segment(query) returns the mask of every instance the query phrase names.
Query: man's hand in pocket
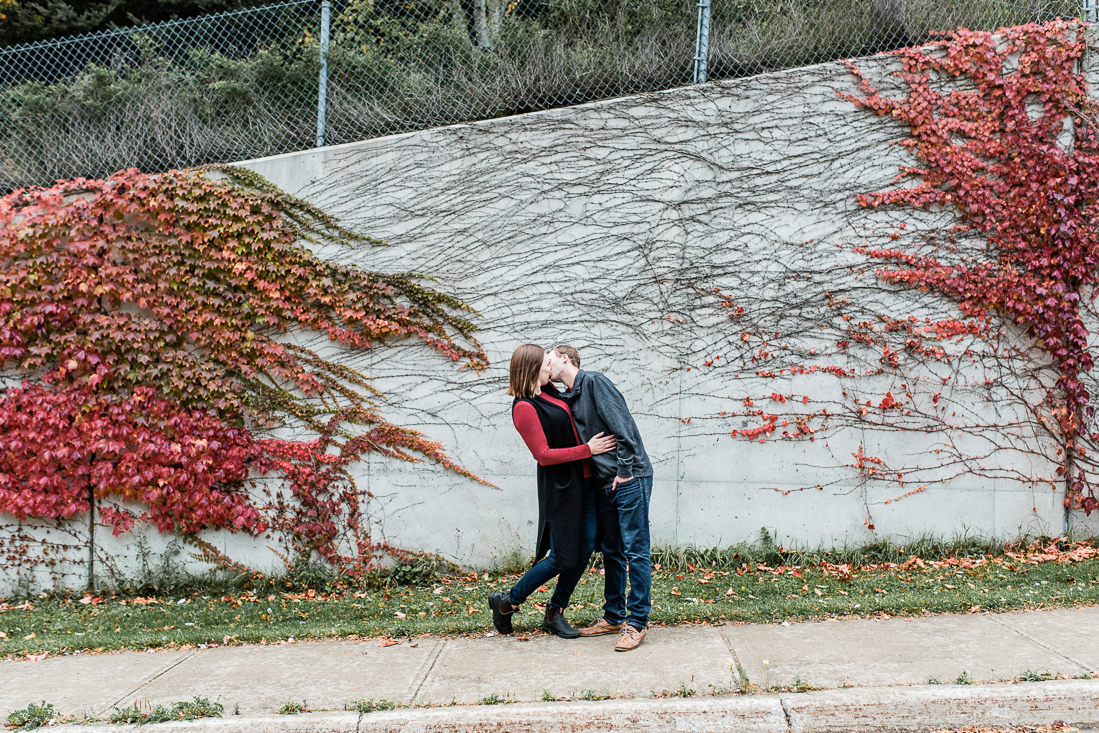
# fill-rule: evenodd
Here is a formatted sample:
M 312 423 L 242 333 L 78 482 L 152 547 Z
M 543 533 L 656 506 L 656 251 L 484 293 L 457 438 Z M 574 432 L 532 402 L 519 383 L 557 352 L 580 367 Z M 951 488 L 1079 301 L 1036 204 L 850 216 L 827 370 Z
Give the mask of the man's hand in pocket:
M 632 481 L 633 479 L 632 477 L 628 477 L 624 478 L 616 476 L 612 484 L 612 492 L 616 490 L 618 485 Z

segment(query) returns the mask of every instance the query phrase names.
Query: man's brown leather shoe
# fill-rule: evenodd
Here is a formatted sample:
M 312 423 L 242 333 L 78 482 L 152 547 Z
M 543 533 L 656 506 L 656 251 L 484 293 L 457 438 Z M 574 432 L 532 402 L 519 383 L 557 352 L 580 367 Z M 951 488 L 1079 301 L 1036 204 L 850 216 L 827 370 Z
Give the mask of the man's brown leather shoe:
M 627 625 L 623 630 L 618 642 L 615 647 L 615 651 L 629 651 L 639 646 L 645 635 L 647 630 Z
M 625 626 L 625 622 L 618 624 L 610 624 L 603 618 L 598 618 L 585 628 L 580 629 L 580 635 L 584 637 L 589 637 L 612 634 L 620 632 Z

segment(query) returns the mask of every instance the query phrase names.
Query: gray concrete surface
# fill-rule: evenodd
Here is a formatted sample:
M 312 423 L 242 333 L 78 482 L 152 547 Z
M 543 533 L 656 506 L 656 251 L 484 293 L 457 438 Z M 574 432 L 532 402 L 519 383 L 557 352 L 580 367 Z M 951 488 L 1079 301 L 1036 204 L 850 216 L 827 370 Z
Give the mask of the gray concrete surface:
M 447 643 L 415 701 L 419 703 L 471 703 L 495 693 L 519 701 L 538 700 L 546 690 L 556 698 L 580 697 L 587 691 L 618 697 L 648 697 L 655 693 L 690 688 L 702 693 L 736 688 L 732 656 L 717 627 L 655 629 L 638 649 L 628 654 L 614 652 L 617 635 L 578 640 L 568 643 L 554 637 L 540 636 L 523 643 L 517 638 L 501 638 L 491 645 L 480 639 L 458 639 Z
M 1083 730 L 1099 721 L 1099 681 L 1060 681 L 1020 685 L 860 688 L 799 694 L 709 697 L 688 699 L 660 699 L 449 707 L 378 712 L 362 715 L 351 713 L 323 713 L 294 716 L 229 717 L 184 723 L 159 724 L 155 729 L 161 733 L 384 733 L 451 733 L 473 731 L 480 733 L 549 733 L 605 731 L 640 731 L 644 733 L 722 733 L 847 733 L 851 731 L 923 731 L 968 725 L 1005 727 L 1058 721 L 1080 725 Z M 60 726 L 65 732 L 88 731 L 88 727 Z
M 12 710 L 24 707 L 32 702 L 48 701 L 67 714 L 98 714 L 109 708 L 110 704 L 130 697 L 191 656 L 189 652 L 167 651 L 153 654 L 139 653 L 126 653 L 48 658 L 38 662 L 0 662 L 0 716 L 5 716 Z
M 32 702 L 49 701 L 63 714 L 104 717 L 113 706 L 166 704 L 200 695 L 220 700 L 226 709 L 226 721 L 259 719 L 291 701 L 305 701 L 314 710 L 340 711 L 351 701 L 373 699 L 425 705 L 466 705 L 494 695 L 518 703 L 536 702 L 546 690 L 557 699 L 582 698 L 588 690 L 650 711 L 666 710 L 677 698 L 650 701 L 651 695 L 693 689 L 708 706 L 734 706 L 715 716 L 749 716 L 745 731 L 773 723 L 763 698 L 781 701 L 796 730 L 817 728 L 797 720 L 820 719 L 828 705 L 840 726 L 863 726 L 868 714 L 858 696 L 792 695 L 779 689 L 800 682 L 838 695 L 847 688 L 876 688 L 874 700 L 909 698 L 931 716 L 946 716 L 954 698 L 963 697 L 995 718 L 995 709 L 1010 717 L 1030 711 L 1032 723 L 1083 715 L 1077 722 L 1091 722 L 1077 702 L 1060 707 L 1055 698 L 1019 698 L 1039 690 L 1089 691 L 1092 706 L 1099 697 L 1095 681 L 1062 682 L 1062 687 L 1041 687 L 1044 683 L 996 685 L 1015 681 L 1026 669 L 1071 678 L 1089 675 L 1099 654 L 1099 644 L 1084 631 L 1099 622 L 1099 607 L 1019 613 L 875 620 L 857 619 L 785 625 L 738 625 L 653 628 L 641 648 L 626 654 L 613 652 L 614 636 L 569 641 L 540 635 L 527 637 L 419 638 L 386 647 L 381 640 L 348 640 L 145 653 L 88 655 L 0 663 L 0 717 Z M 494 716 L 497 706 L 517 714 L 528 707 L 508 705 L 432 709 L 432 715 Z M 589 723 L 614 729 L 618 708 L 606 707 Z M 980 685 L 969 687 L 951 684 L 963 670 Z M 742 671 L 749 679 L 748 696 L 734 695 Z M 516 729 L 538 730 L 534 715 Z M 646 719 L 660 731 L 662 712 Z M 941 718 L 973 725 L 977 717 Z M 947 684 L 927 685 L 932 676 Z
M 365 698 L 410 701 L 445 643 L 442 639 L 423 638 L 386 648 L 380 647 L 378 641 L 334 641 L 275 646 L 224 647 L 194 651 L 186 664 L 178 665 L 150 682 L 119 703 L 189 699 L 197 695 L 222 699 L 228 710 L 250 715 L 276 710 L 288 701 L 305 702 L 313 709 L 341 710 L 346 702 Z
M 935 679 L 943 683 L 954 682 L 964 671 L 972 681 L 991 682 L 1015 679 L 1026 670 L 1073 677 L 1092 670 L 1069 654 L 1071 635 L 1079 636 L 1083 618 L 1099 619 L 1095 609 L 1069 609 L 1015 614 L 939 616 L 910 619 L 857 619 L 783 625 L 752 625 L 723 627 L 731 648 L 737 651 L 738 661 L 752 683 L 762 688 L 791 685 L 798 679 L 809 686 L 830 688 L 890 684 L 926 684 Z M 1091 649 L 1099 648 L 1099 644 L 1090 642 Z
M 1099 720 L 1099 682 L 1075 680 L 1011 685 L 891 687 L 854 690 L 832 690 L 782 697 L 781 702 L 788 717 L 789 729 L 801 733 L 839 733 L 847 731 L 940 729 L 973 726 L 1004 728 L 1021 725 L 1050 724 L 1058 720 L 1071 724 L 1093 724 Z

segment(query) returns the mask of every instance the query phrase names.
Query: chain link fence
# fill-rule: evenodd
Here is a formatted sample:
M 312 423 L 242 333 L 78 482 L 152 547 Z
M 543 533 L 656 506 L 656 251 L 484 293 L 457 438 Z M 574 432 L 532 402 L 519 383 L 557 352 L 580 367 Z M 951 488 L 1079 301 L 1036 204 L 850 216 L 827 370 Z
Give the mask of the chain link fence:
M 986 29 L 1063 17 L 1094 19 L 1097 0 L 712 0 L 609 0 L 338 0 L 301 1 L 0 49 L 0 185 L 4 190 L 78 176 L 99 177 L 130 166 L 150 171 L 253 158 L 465 121 L 490 118 L 862 55 L 925 42 L 937 31 L 962 27 Z

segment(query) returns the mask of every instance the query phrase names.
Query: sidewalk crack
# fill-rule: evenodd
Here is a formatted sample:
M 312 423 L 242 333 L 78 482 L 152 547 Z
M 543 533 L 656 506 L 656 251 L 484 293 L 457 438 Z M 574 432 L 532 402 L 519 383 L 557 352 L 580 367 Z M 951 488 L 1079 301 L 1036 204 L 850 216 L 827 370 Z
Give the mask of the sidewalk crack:
M 168 665 L 155 674 L 143 681 L 136 687 L 122 696 L 109 706 L 101 711 L 101 714 L 105 714 L 112 708 L 116 707 L 126 699 L 135 694 L 149 684 L 191 658 L 198 652 L 192 650 L 190 653 L 175 662 Z
M 780 698 L 779 701 L 783 711 L 786 720 L 787 730 L 793 731 L 793 728 L 791 720 L 791 712 L 789 702 L 789 698 Z
M 1090 674 L 1094 674 L 1095 670 L 1091 666 L 1076 659 L 1040 640 L 1025 633 L 990 614 L 986 614 L 987 618 L 1000 625 L 1020 635 L 1038 645 L 1080 667 Z
M 719 634 L 725 643 L 730 653 L 737 672 L 737 678 L 734 683 L 739 691 L 746 692 L 751 685 L 751 682 L 739 659 L 739 657 L 730 639 L 725 630 L 725 626 L 719 627 Z
M 420 678 L 419 682 L 412 691 L 407 702 L 413 703 L 423 687 L 428 677 L 432 671 L 441 653 L 447 644 L 447 640 L 444 639 L 439 645 L 425 670 Z

